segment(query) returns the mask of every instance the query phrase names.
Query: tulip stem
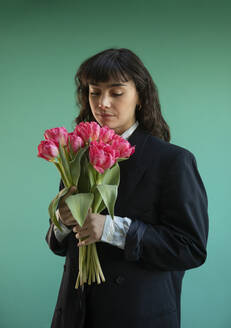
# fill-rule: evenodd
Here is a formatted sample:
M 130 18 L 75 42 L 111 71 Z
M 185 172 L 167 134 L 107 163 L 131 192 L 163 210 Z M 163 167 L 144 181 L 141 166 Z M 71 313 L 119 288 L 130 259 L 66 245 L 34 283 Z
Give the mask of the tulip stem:
M 96 185 L 98 185 L 102 183 L 102 174 L 101 174 L 97 172 L 96 181 Z
M 94 256 L 95 262 L 96 260 L 96 265 L 99 271 L 102 281 L 105 282 L 105 278 L 103 273 L 102 270 L 99 260 L 96 247 L 96 245 L 94 242 L 93 247 L 93 252 L 92 252 Z
M 53 162 L 59 171 L 61 176 L 61 178 L 65 186 L 65 187 L 69 187 L 71 184 L 69 183 L 67 178 L 64 172 L 61 163 L 60 165 L 60 161 L 58 162 Z
M 65 145 L 63 146 L 66 157 L 68 161 L 70 161 L 70 157 L 67 147 L 67 145 Z
M 54 162 L 54 163 L 58 169 L 59 171 L 64 184 L 67 188 L 71 186 L 72 184 L 68 178 L 65 173 L 65 169 L 64 171 L 63 166 L 59 158 L 58 161 L 59 162 Z

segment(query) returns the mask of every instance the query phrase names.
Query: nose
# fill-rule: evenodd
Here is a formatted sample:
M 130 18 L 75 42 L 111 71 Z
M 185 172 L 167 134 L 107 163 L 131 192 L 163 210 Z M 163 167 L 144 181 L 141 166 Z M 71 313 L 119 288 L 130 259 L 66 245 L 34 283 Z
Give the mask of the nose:
M 102 109 L 105 109 L 110 108 L 110 100 L 108 96 L 106 95 L 102 96 L 104 95 L 102 95 L 99 100 L 99 102 L 98 107 Z

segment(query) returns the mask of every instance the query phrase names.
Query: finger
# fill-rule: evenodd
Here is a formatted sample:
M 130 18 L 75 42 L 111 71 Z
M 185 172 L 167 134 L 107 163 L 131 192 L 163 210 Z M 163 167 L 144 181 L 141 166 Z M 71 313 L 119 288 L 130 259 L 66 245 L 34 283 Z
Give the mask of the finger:
M 67 205 L 64 204 L 60 206 L 59 209 L 64 215 L 68 215 L 70 212 L 70 211 Z
M 63 210 L 63 208 L 60 208 L 59 211 L 59 213 L 62 219 L 70 221 L 74 222 L 73 223 L 74 226 L 76 224 L 76 222 L 73 217 L 69 211 Z
M 80 247 L 80 246 L 84 246 L 85 244 L 85 246 L 91 244 L 95 242 L 95 239 L 94 239 L 90 237 L 84 240 L 80 241 L 78 241 L 80 242 L 76 245 Z
M 79 224 L 75 224 L 75 226 L 73 228 L 73 232 L 79 232 L 83 229 L 82 228 Z
M 80 231 L 78 231 L 75 236 L 77 238 L 75 239 L 80 239 L 85 238 L 90 236 L 89 231 L 85 230 L 84 231 L 82 230 Z

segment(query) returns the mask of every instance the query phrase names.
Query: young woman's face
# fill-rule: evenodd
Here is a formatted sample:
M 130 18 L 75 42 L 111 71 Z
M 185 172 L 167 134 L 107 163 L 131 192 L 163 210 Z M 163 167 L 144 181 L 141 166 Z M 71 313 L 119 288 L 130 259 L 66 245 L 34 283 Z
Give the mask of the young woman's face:
M 89 83 L 89 102 L 93 116 L 100 125 L 103 126 L 107 125 L 109 128 L 113 129 L 116 133 L 121 135 L 124 131 L 131 127 L 135 122 L 135 111 L 136 105 L 140 104 L 138 94 L 133 80 L 129 80 L 128 82 L 118 82 L 112 81 L 104 83 L 93 84 Z

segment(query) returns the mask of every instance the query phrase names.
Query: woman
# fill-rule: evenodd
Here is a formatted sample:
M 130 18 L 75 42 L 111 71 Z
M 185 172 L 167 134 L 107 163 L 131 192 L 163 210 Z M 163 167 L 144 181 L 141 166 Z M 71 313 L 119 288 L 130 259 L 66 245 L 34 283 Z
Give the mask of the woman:
M 82 63 L 76 75 L 77 94 L 80 107 L 80 114 L 75 120 L 77 124 L 82 121 L 96 121 L 102 126 L 107 125 L 135 146 L 135 153 L 127 160 L 119 163 L 121 177 L 115 209 L 116 218 L 113 222 L 106 209 L 101 214 L 89 213 L 83 227 L 79 228 L 63 200 L 59 206 L 59 219 L 65 231 L 61 234 L 51 222 L 46 238 L 50 248 L 55 254 L 66 257 L 63 275 L 55 311 L 52 322 L 52 327 L 72 328 L 77 327 L 92 328 L 117 327 L 176 328 L 180 328 L 180 302 L 182 281 L 185 270 L 200 266 L 205 262 L 208 231 L 207 196 L 205 189 L 197 168 L 195 157 L 189 150 L 170 143 L 170 130 L 162 115 L 156 87 L 149 73 L 141 61 L 131 50 L 123 49 L 108 49 L 93 56 Z M 78 248 L 85 243 L 86 246 L 96 241 L 100 261 L 106 280 L 103 284 L 84 285 L 84 288 L 74 289 L 75 283 L 78 272 Z M 76 190 L 72 189 L 66 197 Z M 64 186 L 61 180 L 60 189 Z

